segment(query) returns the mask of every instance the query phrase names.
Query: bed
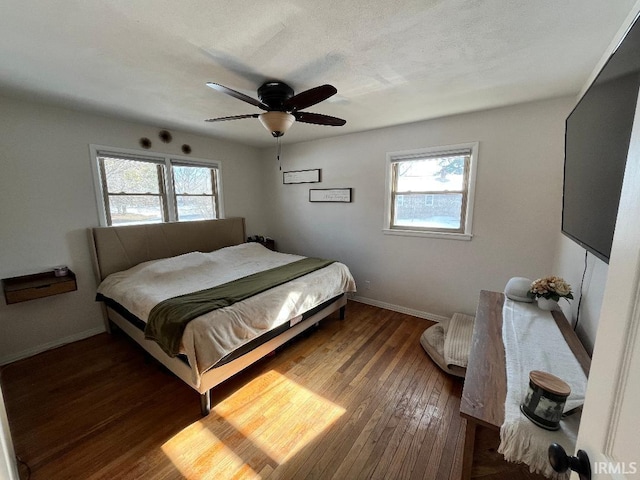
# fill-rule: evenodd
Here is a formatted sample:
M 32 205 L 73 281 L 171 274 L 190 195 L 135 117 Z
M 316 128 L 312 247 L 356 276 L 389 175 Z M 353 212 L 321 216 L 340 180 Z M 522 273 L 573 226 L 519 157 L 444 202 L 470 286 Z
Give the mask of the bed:
M 98 286 L 97 298 L 102 301 L 106 330 L 115 325 L 199 394 L 202 415 L 207 415 L 211 408 L 210 390 L 338 310 L 343 319 L 348 292 L 355 291 L 355 283 L 347 267 L 339 262 L 328 262 L 270 251 L 258 243 L 245 243 L 245 225 L 243 217 L 214 220 L 93 228 L 89 229 Z M 249 279 L 262 286 L 237 293 L 233 302 L 227 302 L 228 286 L 247 285 Z M 201 309 L 203 303 L 210 302 L 208 295 L 218 295 L 221 289 L 224 293 L 217 296 L 214 310 Z M 187 321 L 175 322 L 176 311 L 186 315 Z M 207 302 L 202 301 L 202 292 L 207 293 Z M 276 273 L 280 276 L 266 281 Z

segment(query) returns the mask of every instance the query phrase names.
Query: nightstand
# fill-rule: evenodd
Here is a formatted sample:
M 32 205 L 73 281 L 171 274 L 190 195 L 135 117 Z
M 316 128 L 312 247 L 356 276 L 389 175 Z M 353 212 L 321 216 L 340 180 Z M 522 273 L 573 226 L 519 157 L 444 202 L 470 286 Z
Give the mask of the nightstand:
M 273 251 L 276 251 L 275 241 L 272 239 L 268 237 L 256 236 L 251 236 L 253 237 L 248 237 L 247 242 L 254 242 L 259 243 L 269 249 Z
M 63 276 L 56 276 L 54 271 L 50 271 L 34 274 L 2 279 L 2 284 L 7 305 L 45 297 L 77 290 L 76 276 L 70 269 L 67 274 Z

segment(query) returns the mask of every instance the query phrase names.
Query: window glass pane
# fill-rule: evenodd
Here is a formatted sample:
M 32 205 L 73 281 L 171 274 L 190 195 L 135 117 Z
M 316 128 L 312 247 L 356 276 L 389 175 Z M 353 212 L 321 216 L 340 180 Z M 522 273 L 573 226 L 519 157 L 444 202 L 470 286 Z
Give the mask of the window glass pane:
M 215 210 L 212 196 L 184 196 L 176 195 L 178 218 L 181 221 L 211 219 L 215 219 Z
M 109 157 L 103 157 L 106 176 L 106 181 L 109 193 L 159 193 L 159 182 L 157 165 L 153 163 Z
M 462 194 L 450 194 L 420 195 L 416 194 L 414 195 L 396 195 L 394 209 L 395 215 L 394 226 L 403 227 L 450 229 L 461 229 Z
M 137 195 L 133 196 L 125 195 L 109 195 L 109 210 L 111 214 L 112 225 L 143 223 L 159 223 L 163 221 L 161 201 L 160 196 L 146 195 Z
M 397 162 L 397 182 L 396 191 L 400 192 L 451 191 L 462 191 L 464 184 L 464 172 L 465 156 L 460 155 L 456 156 L 450 156 L 416 160 Z
M 212 195 L 212 190 L 211 169 L 206 167 L 178 166 L 173 166 L 174 184 L 176 194 L 205 194 Z

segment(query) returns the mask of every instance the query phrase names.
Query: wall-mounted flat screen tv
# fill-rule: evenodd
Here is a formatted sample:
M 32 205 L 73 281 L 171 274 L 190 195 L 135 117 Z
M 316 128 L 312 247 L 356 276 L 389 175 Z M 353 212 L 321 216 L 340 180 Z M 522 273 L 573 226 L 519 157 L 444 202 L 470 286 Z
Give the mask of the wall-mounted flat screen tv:
M 602 260 L 608 263 L 610 255 L 622 184 L 640 85 L 640 22 L 637 18 L 624 38 L 572 112 L 566 120 L 562 228 L 563 233 Z

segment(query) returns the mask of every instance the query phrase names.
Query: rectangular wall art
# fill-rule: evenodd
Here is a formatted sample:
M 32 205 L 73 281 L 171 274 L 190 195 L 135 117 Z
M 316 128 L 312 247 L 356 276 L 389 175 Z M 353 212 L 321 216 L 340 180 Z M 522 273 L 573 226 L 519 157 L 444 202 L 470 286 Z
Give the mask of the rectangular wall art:
M 313 169 L 311 170 L 289 171 L 283 172 L 283 184 L 315 183 L 321 182 L 321 176 L 320 178 L 321 170 L 319 169 Z
M 331 189 L 309 189 L 309 202 L 333 202 L 350 203 L 352 200 L 352 188 L 335 188 Z

